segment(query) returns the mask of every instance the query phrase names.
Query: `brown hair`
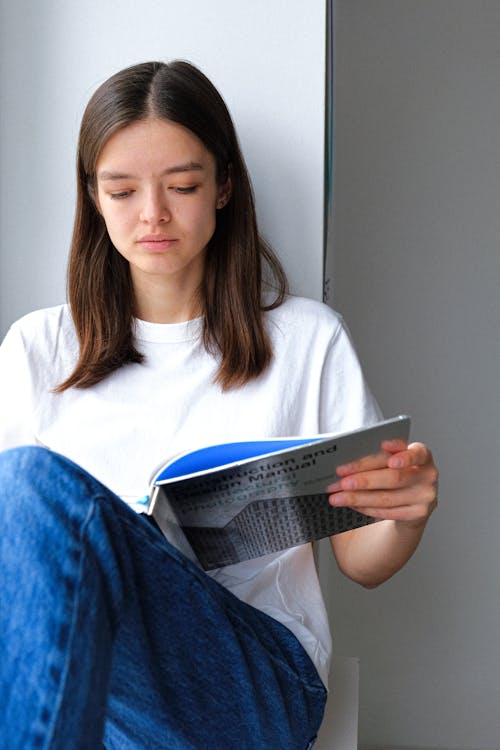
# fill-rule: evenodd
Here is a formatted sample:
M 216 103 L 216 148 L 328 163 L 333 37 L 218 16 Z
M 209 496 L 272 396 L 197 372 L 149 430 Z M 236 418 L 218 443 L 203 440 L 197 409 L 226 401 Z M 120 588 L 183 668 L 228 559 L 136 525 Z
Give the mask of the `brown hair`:
M 83 115 L 79 138 L 77 164 L 77 201 L 68 270 L 68 296 L 80 347 L 79 359 L 74 371 L 56 390 L 61 391 L 71 387 L 85 388 L 96 384 L 123 365 L 142 362 L 144 357 L 136 348 L 133 332 L 134 298 L 128 262 L 114 249 L 102 218 L 95 205 L 96 178 L 95 169 L 101 150 L 112 134 L 132 123 L 151 117 L 163 118 L 182 125 L 195 134 L 215 157 L 218 182 L 223 184 L 230 169 L 232 189 L 230 200 L 217 214 L 215 231 L 206 249 L 205 272 L 200 294 L 204 314 L 203 341 L 207 350 L 221 357 L 216 379 L 224 389 L 241 385 L 258 376 L 270 362 L 272 351 L 262 318 L 262 311 L 280 305 L 286 293 L 286 278 L 280 262 L 258 233 L 252 188 L 231 118 L 223 99 L 209 80 L 195 67 L 183 60 L 167 64 L 159 62 L 142 63 L 120 71 L 101 85 L 91 98 Z M 269 306 L 262 306 L 263 264 L 276 290 L 275 299 Z

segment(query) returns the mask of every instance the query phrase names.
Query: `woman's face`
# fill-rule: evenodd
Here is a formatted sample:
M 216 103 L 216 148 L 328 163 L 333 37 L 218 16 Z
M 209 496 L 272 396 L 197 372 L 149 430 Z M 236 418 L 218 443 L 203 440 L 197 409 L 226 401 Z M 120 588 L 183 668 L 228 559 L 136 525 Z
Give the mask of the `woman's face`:
M 111 241 L 119 253 L 129 262 L 135 290 L 146 289 L 149 282 L 174 282 L 195 292 L 202 279 L 204 263 L 204 251 L 215 230 L 216 210 L 229 196 L 230 184 L 217 185 L 215 158 L 191 131 L 175 123 L 160 119 L 148 119 L 131 124 L 116 132 L 107 142 L 102 150 L 97 163 L 97 206 L 105 222 Z

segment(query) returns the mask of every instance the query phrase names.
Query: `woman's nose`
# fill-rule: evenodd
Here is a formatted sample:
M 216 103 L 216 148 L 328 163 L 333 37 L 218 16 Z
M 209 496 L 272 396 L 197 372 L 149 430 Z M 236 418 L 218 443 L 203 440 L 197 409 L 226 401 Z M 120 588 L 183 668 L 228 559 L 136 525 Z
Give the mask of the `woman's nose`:
M 167 204 L 166 197 L 163 190 L 159 189 L 155 189 L 148 192 L 145 196 L 143 205 L 140 214 L 140 220 L 145 223 L 151 224 L 162 223 L 170 221 L 171 215 Z

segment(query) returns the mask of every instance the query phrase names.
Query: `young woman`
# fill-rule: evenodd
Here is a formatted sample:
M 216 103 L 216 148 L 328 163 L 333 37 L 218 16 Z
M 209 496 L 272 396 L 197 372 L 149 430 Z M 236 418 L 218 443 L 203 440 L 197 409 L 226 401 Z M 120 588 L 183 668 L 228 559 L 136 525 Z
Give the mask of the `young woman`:
M 331 638 L 309 544 L 205 574 L 166 542 L 156 527 L 129 507 L 146 492 L 152 467 L 179 451 L 230 440 L 344 431 L 374 422 L 380 417 L 340 317 L 322 304 L 286 295 L 285 276 L 275 256 L 258 235 L 251 189 L 231 119 L 220 95 L 202 73 L 186 62 L 138 64 L 111 77 L 92 96 L 83 118 L 78 149 L 78 195 L 69 269 L 69 304 L 32 313 L 13 325 L 0 348 L 0 520 L 1 630 L 4 642 L 1 664 L 2 747 L 15 750 L 179 748 L 188 750 L 298 749 L 311 747 L 323 714 Z M 413 553 L 436 502 L 437 471 L 427 446 L 386 443 L 379 455 L 342 468 L 329 486 L 331 504 L 353 506 L 383 522 L 331 538 L 335 558 L 343 572 L 366 587 L 376 586 L 397 571 Z

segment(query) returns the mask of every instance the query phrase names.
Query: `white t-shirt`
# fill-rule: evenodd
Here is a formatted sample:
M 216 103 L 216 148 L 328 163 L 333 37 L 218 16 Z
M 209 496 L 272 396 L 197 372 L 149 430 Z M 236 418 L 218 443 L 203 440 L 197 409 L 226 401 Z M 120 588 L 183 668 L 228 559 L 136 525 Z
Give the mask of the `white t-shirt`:
M 53 394 L 53 389 L 73 371 L 79 347 L 68 306 L 64 305 L 28 314 L 12 326 L 0 348 L 0 449 L 36 443 L 69 457 L 130 504 L 147 494 L 151 474 L 163 461 L 177 453 L 220 442 L 347 431 L 380 420 L 380 412 L 367 386 L 348 333 L 340 317 L 324 304 L 290 296 L 279 308 L 264 314 L 274 353 L 272 363 L 259 378 L 242 387 L 224 392 L 213 382 L 218 360 L 205 351 L 200 339 L 201 319 L 177 324 L 155 324 L 136 320 L 136 344 L 145 357 L 144 364 L 128 364 L 94 387 Z M 327 681 L 331 644 L 328 622 L 318 581 L 310 543 L 209 573 L 241 599 L 281 621 L 295 634 L 314 662 L 323 681 Z

